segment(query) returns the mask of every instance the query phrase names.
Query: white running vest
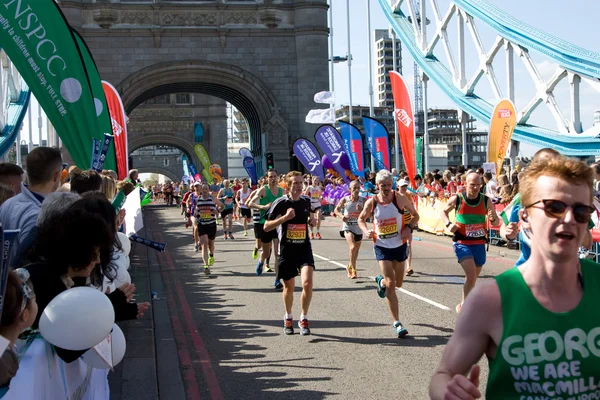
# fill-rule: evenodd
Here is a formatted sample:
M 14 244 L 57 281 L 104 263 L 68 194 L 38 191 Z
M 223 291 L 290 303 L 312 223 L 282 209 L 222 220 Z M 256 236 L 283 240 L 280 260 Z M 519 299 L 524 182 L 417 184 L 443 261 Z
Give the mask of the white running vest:
M 403 227 L 403 217 L 394 203 L 396 200 L 394 193 L 393 201 L 385 205 L 376 202 L 373 214 L 376 234 L 377 236 L 375 245 L 386 248 L 399 248 L 403 243 L 401 236 L 401 231 Z
M 320 200 L 322 191 L 320 187 L 309 186 L 309 187 L 308 191 L 311 203 L 311 208 L 316 208 L 321 206 L 321 204 Z
M 358 223 L 357 221 L 360 214 L 364 207 L 365 198 L 359 196 L 356 202 L 351 202 L 351 196 L 347 196 L 344 198 L 345 202 L 343 209 L 343 215 L 349 217 L 348 222 L 342 222 L 342 230 L 352 232 L 358 235 L 362 234 L 362 230 L 358 227 Z
M 240 207 L 245 209 L 249 207 L 246 205 L 246 201 L 247 199 L 250 195 L 252 191 L 248 188 L 246 194 L 244 194 L 243 189 L 241 189 L 239 190 L 240 196 Z

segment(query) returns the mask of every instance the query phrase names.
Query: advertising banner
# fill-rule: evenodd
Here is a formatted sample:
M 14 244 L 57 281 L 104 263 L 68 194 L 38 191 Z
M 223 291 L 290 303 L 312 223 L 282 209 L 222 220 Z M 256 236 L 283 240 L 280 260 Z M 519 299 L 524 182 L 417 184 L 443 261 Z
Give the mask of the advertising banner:
M 209 171 L 212 178 L 217 180 L 218 183 L 221 183 L 223 179 L 223 173 L 222 168 L 219 163 L 214 163 L 209 166 Z
M 239 153 L 242 159 L 246 159 L 244 158 L 249 157 L 253 158 L 251 151 L 247 148 L 244 147 L 239 150 Z
M 339 121 L 340 127 L 340 131 L 343 141 L 345 150 L 349 157 L 351 170 L 352 174 L 358 177 L 364 177 L 364 156 L 362 135 L 357 127 L 351 124 L 346 123 L 342 121 Z
M 103 109 L 106 103 L 101 89 L 102 97 L 97 97 L 93 88 L 96 84 L 101 86 L 100 81 L 92 82 L 94 76 L 86 71 L 86 64 L 75 37 L 55 1 L 31 1 L 26 4 L 22 1 L 6 1 L 0 9 L 0 44 L 25 81 L 38 101 L 75 162 L 81 168 L 88 168 L 90 162 L 89 155 L 89 144 L 92 138 L 102 139 L 104 133 L 111 133 L 110 121 L 107 111 Z M 114 160 L 109 158 L 107 165 L 114 169 Z
M 128 162 L 127 128 L 126 123 L 127 119 L 125 113 L 121 98 L 117 90 L 108 82 L 102 80 L 102 83 L 110 115 L 115 146 L 115 153 L 117 168 L 117 172 L 119 180 L 123 180 L 127 178 L 129 169 Z
M 319 181 L 323 181 L 325 177 L 323 167 L 321 163 L 321 156 L 313 143 L 306 139 L 301 138 L 296 140 L 293 145 L 293 152 L 296 157 L 304 167 L 311 175 L 319 177 Z
M 383 124 L 376 119 L 365 116 L 363 116 L 363 121 L 367 145 L 375 162 L 376 168 L 379 170 L 385 169 L 390 170 L 389 133 Z
M 395 71 L 390 71 L 390 77 L 394 102 L 394 116 L 398 129 L 398 134 L 404 160 L 405 167 L 413 188 L 416 189 L 416 184 L 414 180 L 416 173 L 416 160 L 415 133 L 414 118 L 410 95 L 406 84 L 402 76 Z
M 251 157 L 245 157 L 243 160 L 243 165 L 251 181 L 251 185 L 256 185 L 258 181 L 256 167 L 254 159 Z
M 496 177 L 500 174 L 506 153 L 510 145 L 513 132 L 516 125 L 516 114 L 514 104 L 509 100 L 501 100 L 496 106 L 491 117 L 488 141 L 488 152 L 487 161 L 496 164 Z
M 338 131 L 332 125 L 322 125 L 316 130 L 315 139 L 320 148 L 330 161 L 341 178 L 348 183 L 350 180 L 346 173 L 346 169 L 341 164 L 342 157 L 345 153 L 342 139 Z

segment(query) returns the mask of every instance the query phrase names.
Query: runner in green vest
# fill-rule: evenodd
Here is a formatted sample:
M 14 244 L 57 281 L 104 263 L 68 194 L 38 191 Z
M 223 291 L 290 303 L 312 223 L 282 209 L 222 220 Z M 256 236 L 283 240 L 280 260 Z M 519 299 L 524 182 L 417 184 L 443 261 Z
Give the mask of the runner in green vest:
M 485 397 L 492 400 L 533 399 L 569 399 L 580 400 L 600 398 L 600 317 L 597 309 L 600 302 L 600 265 L 588 260 L 578 260 L 578 249 L 586 235 L 588 223 L 594 210 L 592 206 L 592 170 L 583 162 L 562 156 L 537 161 L 527 168 L 520 183 L 522 206 L 519 217 L 523 228 L 529 231 L 531 238 L 531 254 L 528 260 L 517 268 L 512 268 L 490 281 L 478 284 L 465 301 L 453 335 L 446 347 L 441 362 L 430 384 L 430 398 L 435 399 L 467 399 L 480 398 L 478 361 L 485 354 L 488 359 L 490 369 Z
M 262 245 L 262 252 L 259 260 L 256 265 L 256 275 L 262 275 L 264 264 L 269 257 L 273 248 L 275 255 L 275 271 L 277 274 L 278 268 L 278 247 L 279 242 L 277 230 L 273 230 L 268 232 L 264 231 L 265 216 L 271 205 L 276 199 L 282 197 L 284 193 L 282 188 L 278 186 L 278 175 L 276 170 L 272 169 L 268 171 L 267 178 L 268 184 L 257 191 L 247 203 L 250 208 L 261 210 L 261 218 L 258 225 L 260 232 L 260 237 Z M 276 278 L 274 286 L 278 290 L 283 288 L 283 284 Z M 271 272 L 270 267 L 265 271 Z

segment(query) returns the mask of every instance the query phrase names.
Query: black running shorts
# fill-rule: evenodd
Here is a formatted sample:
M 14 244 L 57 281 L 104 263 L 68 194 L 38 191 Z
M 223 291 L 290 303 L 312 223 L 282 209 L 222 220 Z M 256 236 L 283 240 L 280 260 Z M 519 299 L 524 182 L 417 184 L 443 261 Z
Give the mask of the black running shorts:
M 200 237 L 204 235 L 207 235 L 209 240 L 214 240 L 216 236 L 217 228 L 216 222 L 212 224 L 206 225 L 198 224 L 197 226 L 198 232 L 198 236 Z
M 287 280 L 292 279 L 299 275 L 302 268 L 308 266 L 315 269 L 315 265 L 312 250 L 309 246 L 307 249 L 298 251 L 299 250 L 285 251 L 285 250 L 279 255 L 278 262 L 278 271 L 277 278 L 281 280 Z

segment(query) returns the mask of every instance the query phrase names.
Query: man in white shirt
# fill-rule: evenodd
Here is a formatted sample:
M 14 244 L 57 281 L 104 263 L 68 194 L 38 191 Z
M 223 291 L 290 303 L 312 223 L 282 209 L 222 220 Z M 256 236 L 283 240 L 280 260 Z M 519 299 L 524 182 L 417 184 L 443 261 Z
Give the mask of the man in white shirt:
M 484 179 L 486 184 L 485 189 L 485 195 L 490 198 L 493 199 L 497 197 L 498 197 L 498 186 L 497 182 L 493 179 L 492 175 L 490 172 L 486 172 L 485 174 L 484 172 Z

